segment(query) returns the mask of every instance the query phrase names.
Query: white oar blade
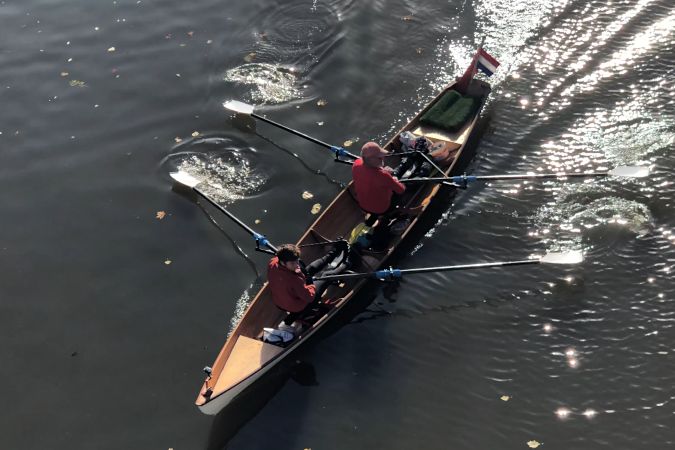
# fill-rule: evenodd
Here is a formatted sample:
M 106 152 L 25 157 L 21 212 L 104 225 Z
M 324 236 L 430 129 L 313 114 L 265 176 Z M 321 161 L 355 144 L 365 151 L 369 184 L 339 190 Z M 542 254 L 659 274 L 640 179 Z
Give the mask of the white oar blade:
M 235 112 L 248 115 L 252 114 L 254 110 L 254 106 L 239 101 L 231 100 L 224 103 L 223 105 L 225 108 Z
M 170 175 L 173 179 L 179 183 L 188 187 L 193 188 L 198 185 L 202 181 L 183 171 L 179 171 L 177 172 L 171 172 Z
M 626 177 L 640 178 L 648 176 L 650 173 L 650 168 L 647 166 L 617 166 L 617 167 L 609 171 L 608 174 L 613 176 Z
M 583 262 L 583 255 L 581 251 L 567 251 L 565 252 L 554 252 L 548 253 L 541 258 L 540 261 L 542 263 L 555 264 L 577 264 Z

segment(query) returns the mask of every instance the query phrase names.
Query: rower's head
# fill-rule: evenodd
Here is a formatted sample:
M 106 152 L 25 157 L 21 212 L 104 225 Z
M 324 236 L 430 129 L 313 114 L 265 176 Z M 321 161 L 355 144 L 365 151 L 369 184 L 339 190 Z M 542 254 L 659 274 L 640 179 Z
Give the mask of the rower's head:
M 283 266 L 292 271 L 296 271 L 300 266 L 299 262 L 300 254 L 300 250 L 298 246 L 293 244 L 285 244 L 281 245 L 277 251 L 276 255 Z
M 371 141 L 364 144 L 361 149 L 361 156 L 365 164 L 370 167 L 382 167 L 384 164 L 384 159 L 389 153 L 376 143 Z

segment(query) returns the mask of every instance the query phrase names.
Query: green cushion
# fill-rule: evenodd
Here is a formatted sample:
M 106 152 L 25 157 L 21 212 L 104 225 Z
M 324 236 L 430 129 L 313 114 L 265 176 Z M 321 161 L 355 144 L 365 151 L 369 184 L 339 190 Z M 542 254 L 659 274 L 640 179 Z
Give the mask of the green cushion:
M 437 103 L 432 106 L 420 119 L 421 124 L 435 127 L 452 132 L 459 130 L 474 113 L 480 104 L 478 100 L 471 97 L 463 97 L 454 90 L 446 92 Z

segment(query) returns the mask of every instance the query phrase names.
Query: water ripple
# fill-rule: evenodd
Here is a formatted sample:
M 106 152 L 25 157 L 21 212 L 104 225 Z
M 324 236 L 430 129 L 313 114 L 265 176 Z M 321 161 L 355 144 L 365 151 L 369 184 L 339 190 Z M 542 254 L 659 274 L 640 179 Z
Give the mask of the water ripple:
M 230 138 L 212 136 L 199 138 L 181 142 L 165 160 L 179 170 L 184 171 L 204 181 L 199 185 L 201 190 L 219 203 L 226 205 L 245 198 L 251 194 L 260 190 L 267 180 L 266 175 L 257 168 L 256 159 L 256 151 L 249 147 L 240 146 Z

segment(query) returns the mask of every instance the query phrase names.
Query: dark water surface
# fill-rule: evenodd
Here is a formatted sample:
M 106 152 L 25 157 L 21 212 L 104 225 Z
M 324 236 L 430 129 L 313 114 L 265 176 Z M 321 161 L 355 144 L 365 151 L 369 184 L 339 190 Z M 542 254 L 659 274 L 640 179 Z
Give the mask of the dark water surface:
M 0 330 L 0 449 L 13 449 L 430 449 L 558 449 L 666 449 L 675 447 L 675 292 L 671 272 L 675 264 L 673 145 L 675 138 L 675 6 L 670 0 L 590 1 L 352 1 L 1 0 L 0 5 L 0 207 Z M 255 134 L 231 119 L 220 104 L 234 98 L 261 105 L 261 113 L 331 143 L 381 141 L 399 128 L 463 68 L 482 36 L 489 51 L 502 62 L 486 112 L 492 118 L 469 169 L 477 174 L 585 169 L 647 163 L 656 170 L 648 180 L 477 184 L 459 195 L 401 267 L 523 258 L 550 249 L 584 248 L 588 259 L 577 268 L 536 267 L 410 276 L 391 292 L 378 291 L 373 302 L 350 322 L 296 356 L 299 362 L 216 419 L 200 414 L 193 402 L 203 378 L 202 367 L 212 362 L 236 318 L 258 287 L 267 257 L 253 252 L 251 239 L 211 208 L 203 209 L 172 190 L 168 172 L 179 166 L 207 176 L 212 194 L 274 242 L 294 241 L 313 220 L 312 204 L 327 205 L 350 176 L 347 166 L 333 164 L 325 150 L 261 123 Z

